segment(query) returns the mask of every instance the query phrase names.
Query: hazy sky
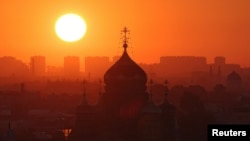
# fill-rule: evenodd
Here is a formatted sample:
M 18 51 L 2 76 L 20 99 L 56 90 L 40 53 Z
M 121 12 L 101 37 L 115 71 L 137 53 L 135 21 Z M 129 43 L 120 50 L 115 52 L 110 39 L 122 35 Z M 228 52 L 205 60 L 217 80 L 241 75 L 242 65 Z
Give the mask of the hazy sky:
M 126 25 L 131 31 L 131 42 L 129 51 L 133 59 L 138 62 L 150 63 L 155 62 L 159 62 L 159 57 L 166 55 L 204 56 L 208 58 L 208 62 L 212 62 L 212 59 L 216 56 L 226 56 L 229 63 L 239 63 L 243 66 L 250 66 L 249 56 L 250 52 L 250 0 L 147 0 L 143 1 L 128 0 L 124 1 L 110 0 L 36 0 L 1 0 L 0 9 L 1 23 L 0 21 L 1 40 L 0 45 L 1 47 L 0 56 L 13 56 L 27 63 L 29 62 L 29 57 L 35 55 L 42 55 L 47 56 L 47 65 L 62 65 L 64 56 L 74 55 L 80 56 L 82 63 L 85 56 L 111 56 L 120 55 L 122 51 L 120 36 L 120 30 Z M 83 17 L 87 23 L 87 32 L 85 36 L 81 41 L 74 43 L 66 43 L 58 38 L 55 33 L 54 28 L 55 23 L 58 17 L 68 12 L 72 12 L 77 13 Z

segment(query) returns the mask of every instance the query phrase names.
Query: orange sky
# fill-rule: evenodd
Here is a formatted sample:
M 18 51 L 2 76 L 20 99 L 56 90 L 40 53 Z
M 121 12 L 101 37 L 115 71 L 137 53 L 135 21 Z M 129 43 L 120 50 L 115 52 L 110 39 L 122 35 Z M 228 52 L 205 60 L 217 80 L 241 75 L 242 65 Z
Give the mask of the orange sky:
M 153 0 L 143 1 L 128 0 L 124 1 L 110 0 L 36 0 L 1 0 L 0 9 L 1 23 L 0 21 L 1 39 L 0 45 L 1 47 L 0 56 L 13 56 L 27 63 L 29 62 L 29 57 L 35 55 L 42 55 L 46 56 L 48 65 L 63 65 L 63 56 L 73 55 L 80 56 L 82 63 L 84 56 L 111 56 L 120 55 L 122 51 L 120 41 L 120 30 L 126 25 L 131 31 L 130 55 L 138 62 L 144 62 L 146 63 L 159 62 L 159 56 L 169 55 L 202 56 L 208 57 L 209 64 L 215 56 L 226 56 L 229 63 L 240 63 L 243 67 L 250 66 L 249 56 L 250 52 L 250 0 Z M 54 25 L 58 17 L 67 12 L 73 12 L 77 13 L 83 17 L 87 23 L 87 32 L 85 36 L 81 41 L 74 43 L 66 43 L 60 40 L 56 35 L 54 31 Z

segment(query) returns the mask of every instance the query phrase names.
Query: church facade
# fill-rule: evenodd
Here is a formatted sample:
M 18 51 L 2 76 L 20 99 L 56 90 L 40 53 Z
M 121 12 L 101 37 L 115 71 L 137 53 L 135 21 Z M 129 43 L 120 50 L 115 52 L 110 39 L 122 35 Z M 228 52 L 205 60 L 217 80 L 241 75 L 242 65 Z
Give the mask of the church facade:
M 122 55 L 116 63 L 108 69 L 104 76 L 105 92 L 100 95 L 100 99 L 98 105 L 89 105 L 86 98 L 86 93 L 83 91 L 83 99 L 81 104 L 77 108 L 77 116 L 75 124 L 69 137 L 69 141 L 78 141 L 82 140 L 97 141 L 137 141 L 163 141 L 168 140 L 175 141 L 175 107 L 168 103 L 167 98 L 161 105 L 157 106 L 152 102 L 152 93 L 147 91 L 147 85 L 148 79 L 146 74 L 143 69 L 138 66 L 130 57 L 127 51 L 128 45 L 128 38 L 127 36 L 129 31 L 126 27 L 122 30 L 123 36 L 123 46 L 124 50 Z M 165 97 L 167 97 L 167 87 L 166 85 Z

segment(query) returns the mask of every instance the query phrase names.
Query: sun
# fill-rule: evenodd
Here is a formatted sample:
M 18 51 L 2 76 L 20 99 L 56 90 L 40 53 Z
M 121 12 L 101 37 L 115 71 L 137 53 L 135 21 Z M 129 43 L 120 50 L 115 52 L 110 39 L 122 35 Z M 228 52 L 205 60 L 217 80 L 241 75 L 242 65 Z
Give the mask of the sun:
M 82 17 L 76 14 L 69 13 L 69 14 L 62 15 L 56 22 L 55 27 L 55 31 L 58 37 L 64 41 L 69 42 L 74 42 L 79 40 L 85 35 L 87 28 L 86 23 Z

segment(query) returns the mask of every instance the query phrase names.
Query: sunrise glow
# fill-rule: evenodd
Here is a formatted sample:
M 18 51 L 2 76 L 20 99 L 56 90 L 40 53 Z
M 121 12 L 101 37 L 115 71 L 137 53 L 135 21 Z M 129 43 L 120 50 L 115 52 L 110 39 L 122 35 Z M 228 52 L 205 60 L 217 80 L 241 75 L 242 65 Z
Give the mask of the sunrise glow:
M 86 31 L 86 24 L 82 17 L 78 15 L 74 14 L 66 14 L 62 16 L 57 20 L 55 27 L 56 35 L 57 33 L 58 37 L 64 41 L 69 42 L 74 42 L 79 40 L 85 35 Z

